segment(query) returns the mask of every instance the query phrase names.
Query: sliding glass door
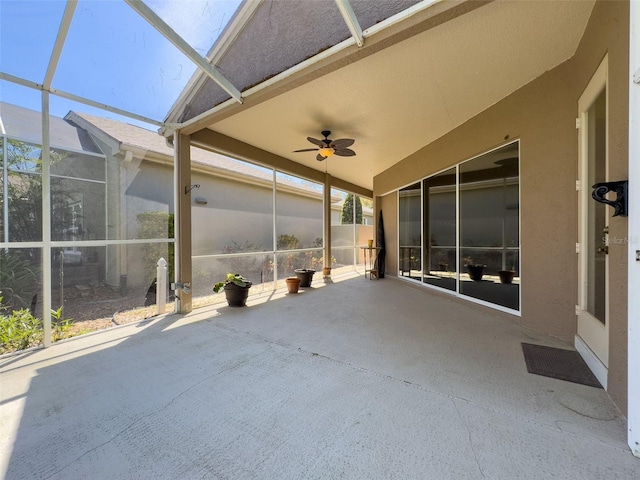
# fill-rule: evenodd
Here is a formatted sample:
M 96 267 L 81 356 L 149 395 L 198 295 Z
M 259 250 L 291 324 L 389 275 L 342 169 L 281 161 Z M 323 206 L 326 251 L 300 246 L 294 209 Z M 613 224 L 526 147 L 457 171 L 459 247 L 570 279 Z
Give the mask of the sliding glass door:
M 428 247 L 425 251 L 424 259 L 425 273 L 422 282 L 449 290 L 456 291 L 457 267 L 456 242 L 456 184 L 457 180 L 456 167 L 423 180 L 424 204 L 424 223 L 425 231 L 424 238 L 429 240 Z
M 400 190 L 399 199 L 399 275 L 439 288 L 512 310 L 520 310 L 520 246 L 519 223 L 519 143 L 515 142 L 469 160 Z
M 460 249 L 459 260 L 462 267 L 459 279 L 459 290 L 461 294 L 516 310 L 519 310 L 519 167 L 518 144 L 512 144 L 460 164 L 459 169 L 459 198 L 460 226 L 459 245 Z
M 422 268 L 421 264 L 422 250 L 422 210 L 421 183 L 416 183 L 399 190 L 399 265 L 400 275 L 412 278 L 418 280 L 422 279 Z

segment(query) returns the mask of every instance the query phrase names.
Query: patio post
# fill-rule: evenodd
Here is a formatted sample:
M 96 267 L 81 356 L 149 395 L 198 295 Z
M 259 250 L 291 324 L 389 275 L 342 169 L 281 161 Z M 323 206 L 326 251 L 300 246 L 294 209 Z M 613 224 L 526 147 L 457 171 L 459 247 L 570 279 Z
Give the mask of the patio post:
M 629 172 L 629 207 L 628 228 L 629 232 L 628 251 L 628 409 L 628 444 L 635 456 L 640 457 L 640 297 L 638 293 L 640 289 L 640 46 L 640 1 L 630 1 L 630 47 L 629 70 L 630 77 L 629 96 L 629 154 L 628 158 Z
M 331 255 L 331 175 L 325 172 L 325 177 L 323 197 L 323 206 L 324 216 L 323 214 L 324 223 L 323 227 L 324 231 L 324 241 L 323 264 L 325 268 L 332 268 Z
M 180 313 L 189 313 L 192 309 L 192 295 L 191 291 L 192 277 L 192 265 L 191 256 L 192 252 L 191 241 L 191 193 L 190 136 L 181 133 L 177 130 L 174 135 L 174 181 L 175 185 L 174 192 L 175 215 L 174 219 L 175 225 L 175 284 L 181 284 L 182 288 L 176 288 L 175 312 Z

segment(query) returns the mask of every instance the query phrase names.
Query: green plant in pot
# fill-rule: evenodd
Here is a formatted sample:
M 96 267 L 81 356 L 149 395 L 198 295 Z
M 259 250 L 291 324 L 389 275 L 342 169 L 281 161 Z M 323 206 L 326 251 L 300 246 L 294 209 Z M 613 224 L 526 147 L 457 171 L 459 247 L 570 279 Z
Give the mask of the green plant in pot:
M 234 307 L 238 307 L 245 306 L 248 296 L 249 290 L 252 285 L 251 282 L 239 274 L 235 273 L 227 273 L 225 281 L 218 282 L 213 286 L 213 291 L 218 294 L 221 290 L 225 291 L 226 298 L 229 306 Z

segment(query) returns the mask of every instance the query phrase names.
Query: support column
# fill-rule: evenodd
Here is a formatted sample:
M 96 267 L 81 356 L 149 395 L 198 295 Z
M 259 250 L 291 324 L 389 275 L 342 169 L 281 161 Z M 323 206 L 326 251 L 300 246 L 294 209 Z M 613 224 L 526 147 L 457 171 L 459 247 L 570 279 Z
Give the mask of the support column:
M 192 262 L 191 258 L 192 252 L 191 225 L 191 172 L 190 149 L 190 137 L 177 131 L 174 135 L 174 178 L 175 186 L 174 190 L 175 214 L 175 282 L 186 286 L 186 288 L 176 288 L 176 312 L 184 314 L 192 311 L 192 296 L 191 292 L 192 280 Z
M 640 46 L 640 1 L 630 1 L 630 48 L 629 71 L 630 76 L 629 99 L 629 154 L 628 158 L 629 174 L 629 208 L 628 277 L 628 438 L 628 444 L 635 456 L 640 457 L 640 297 L 638 293 L 640 289 Z
M 331 255 L 331 176 L 327 172 L 325 175 L 323 209 L 324 208 L 324 249 L 323 255 L 324 259 L 324 267 L 332 268 Z

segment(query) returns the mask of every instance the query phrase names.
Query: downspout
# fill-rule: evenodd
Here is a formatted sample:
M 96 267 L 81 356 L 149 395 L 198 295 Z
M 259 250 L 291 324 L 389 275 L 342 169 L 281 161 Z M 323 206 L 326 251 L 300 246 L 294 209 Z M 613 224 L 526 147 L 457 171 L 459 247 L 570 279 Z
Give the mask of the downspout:
M 628 377 L 628 444 L 634 456 L 640 457 L 640 297 L 638 293 L 640 289 L 640 1 L 630 1 L 630 46 L 629 69 L 630 78 L 629 89 L 629 154 L 628 158 L 629 178 L 629 201 L 628 232 L 629 236 L 628 247 L 628 365 L 627 371 Z

